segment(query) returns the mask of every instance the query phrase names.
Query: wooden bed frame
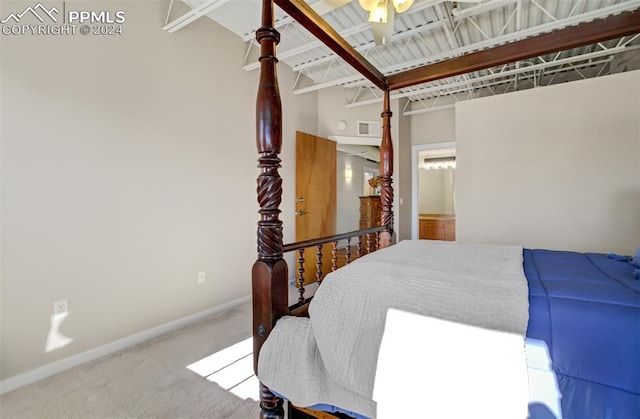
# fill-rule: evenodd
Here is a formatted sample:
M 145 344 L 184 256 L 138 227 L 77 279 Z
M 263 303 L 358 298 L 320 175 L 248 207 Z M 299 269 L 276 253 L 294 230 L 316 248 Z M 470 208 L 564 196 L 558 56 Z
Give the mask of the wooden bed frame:
M 393 220 L 393 151 L 390 130 L 391 114 L 390 107 L 390 92 L 397 89 L 500 65 L 554 52 L 575 48 L 638 33 L 640 32 L 640 11 L 636 10 L 545 34 L 387 76 L 383 74 L 362 56 L 302 0 L 263 0 L 262 25 L 256 32 L 256 38 L 261 47 L 259 82 L 256 113 L 256 141 L 260 174 L 257 180 L 257 196 L 260 207 L 257 231 L 257 245 L 258 257 L 252 269 L 254 364 L 256 372 L 260 349 L 279 318 L 286 315 L 306 315 L 305 305 L 310 301 L 304 297 L 302 288 L 299 303 L 289 308 L 288 299 L 288 268 L 282 254 L 287 251 L 298 251 L 302 260 L 302 248 L 317 247 L 317 278 L 321 281 L 322 265 L 322 244 L 333 243 L 334 269 L 335 265 L 336 242 L 358 238 L 357 257 L 361 254 L 361 238 L 376 235 L 375 249 L 391 246 L 394 241 Z M 282 138 L 282 113 L 276 69 L 277 60 L 275 52 L 280 36 L 274 26 L 274 3 L 309 31 L 361 74 L 384 92 L 380 157 L 382 220 L 381 227 L 296 243 L 284 246 L 282 222 L 279 218 L 282 193 L 282 180 L 279 173 Z M 284 418 L 283 400 L 275 396 L 265 385 L 260 384 L 261 418 Z M 350 259 L 350 248 L 347 244 L 347 264 Z M 334 417 L 323 412 L 324 417 Z M 306 414 L 313 413 L 304 408 Z

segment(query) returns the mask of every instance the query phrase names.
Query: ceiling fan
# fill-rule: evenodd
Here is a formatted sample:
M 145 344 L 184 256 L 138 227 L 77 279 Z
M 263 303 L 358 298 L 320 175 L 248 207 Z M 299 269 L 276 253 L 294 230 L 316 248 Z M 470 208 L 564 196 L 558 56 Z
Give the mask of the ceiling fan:
M 368 21 L 372 23 L 372 28 L 375 45 L 384 45 L 390 40 L 393 33 L 395 16 L 396 13 L 402 13 L 408 10 L 414 2 L 414 0 L 358 0 L 361 7 L 369 13 Z M 327 7 L 337 8 L 351 1 L 352 0 L 322 0 L 315 4 L 320 6 L 325 3 Z M 454 3 L 462 2 L 471 3 L 478 3 L 484 0 L 444 0 Z

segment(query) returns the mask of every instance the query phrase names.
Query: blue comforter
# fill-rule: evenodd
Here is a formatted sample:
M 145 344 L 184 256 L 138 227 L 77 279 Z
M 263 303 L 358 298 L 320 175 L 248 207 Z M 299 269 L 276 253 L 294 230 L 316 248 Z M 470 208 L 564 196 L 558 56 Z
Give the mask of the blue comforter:
M 640 418 L 640 281 L 634 279 L 634 266 L 628 263 L 611 259 L 604 254 L 578 253 L 574 252 L 524 249 L 524 268 L 529 284 L 530 315 L 527 336 L 533 339 L 544 340 L 547 344 L 562 396 L 562 410 L 565 418 Z

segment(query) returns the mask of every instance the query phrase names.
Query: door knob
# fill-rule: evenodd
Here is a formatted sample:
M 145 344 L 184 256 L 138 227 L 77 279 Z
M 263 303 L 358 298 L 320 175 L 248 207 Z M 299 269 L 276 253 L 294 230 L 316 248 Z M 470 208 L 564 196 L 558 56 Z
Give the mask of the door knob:
M 296 211 L 296 213 L 294 214 L 301 216 L 305 215 L 305 214 L 309 213 L 309 211 L 305 211 L 301 210 L 300 211 Z

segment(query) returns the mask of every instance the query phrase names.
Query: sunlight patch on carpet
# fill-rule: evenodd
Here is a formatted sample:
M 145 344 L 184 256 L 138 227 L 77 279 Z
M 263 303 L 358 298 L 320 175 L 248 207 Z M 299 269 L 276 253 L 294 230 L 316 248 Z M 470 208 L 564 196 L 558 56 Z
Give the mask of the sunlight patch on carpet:
M 250 398 L 256 401 L 259 401 L 259 390 L 258 381 L 253 372 L 253 342 L 251 337 L 238 343 L 223 349 L 188 366 L 187 368 L 210 381 L 215 383 L 224 389 L 241 398 L 246 399 Z

